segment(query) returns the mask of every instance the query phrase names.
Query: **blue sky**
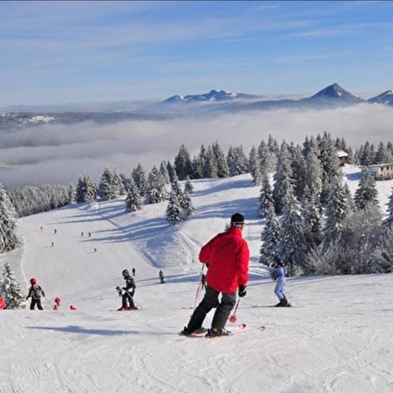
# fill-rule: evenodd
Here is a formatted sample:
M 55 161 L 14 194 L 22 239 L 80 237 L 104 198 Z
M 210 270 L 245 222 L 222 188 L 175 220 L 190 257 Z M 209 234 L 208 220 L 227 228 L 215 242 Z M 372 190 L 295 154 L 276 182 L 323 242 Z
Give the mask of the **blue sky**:
M 132 100 L 163 100 L 170 96 L 203 93 L 215 89 L 270 96 L 287 95 L 311 95 L 335 81 L 354 94 L 367 98 L 392 88 L 393 40 L 393 1 L 335 1 L 203 1 L 175 2 L 77 1 L 64 2 L 46 1 L 1 1 L 0 6 L 0 105 L 81 103 Z

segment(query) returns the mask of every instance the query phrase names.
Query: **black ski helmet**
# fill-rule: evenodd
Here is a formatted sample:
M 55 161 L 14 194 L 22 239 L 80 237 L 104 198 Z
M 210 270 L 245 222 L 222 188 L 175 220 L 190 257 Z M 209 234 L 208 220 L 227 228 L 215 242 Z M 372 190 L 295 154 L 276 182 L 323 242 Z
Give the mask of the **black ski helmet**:
M 236 213 L 231 216 L 231 225 L 237 227 L 242 227 L 244 224 L 244 217 L 243 215 L 239 213 Z
M 128 270 L 126 269 L 125 268 L 122 272 L 123 277 L 129 277 L 130 275 Z

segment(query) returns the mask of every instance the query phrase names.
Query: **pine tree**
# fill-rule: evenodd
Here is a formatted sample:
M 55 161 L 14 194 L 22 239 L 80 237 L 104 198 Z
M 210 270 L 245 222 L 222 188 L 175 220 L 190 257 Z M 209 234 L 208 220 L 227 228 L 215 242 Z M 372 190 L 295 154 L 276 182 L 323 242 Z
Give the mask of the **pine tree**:
M 139 193 L 139 191 L 132 178 L 131 178 L 129 190 L 125 201 L 126 205 L 126 211 L 129 212 L 133 212 L 142 209 L 143 203 L 142 199 Z
M 179 153 L 178 154 L 175 158 L 174 163 L 176 169 L 176 173 L 180 181 L 181 180 L 185 180 L 187 175 L 192 175 L 192 167 L 190 155 L 187 149 L 184 144 L 182 144 L 179 149 Z
M 154 165 L 148 177 L 147 185 L 147 189 L 146 194 L 147 192 L 146 200 L 148 204 L 153 204 L 161 202 L 167 199 L 167 193 L 165 187 L 165 181 L 161 173 Z
M 272 191 L 269 177 L 267 173 L 262 174 L 262 183 L 259 196 L 259 206 L 258 210 L 261 216 L 262 217 L 266 217 L 267 212 L 269 208 L 273 202 Z
M 6 309 L 19 309 L 25 307 L 25 299 L 21 292 L 20 285 L 17 281 L 14 273 L 11 269 L 9 264 L 5 262 L 3 273 L 3 279 L 1 283 L 0 290 L 0 294 L 5 301 L 6 305 Z
M 269 267 L 273 261 L 274 256 L 277 252 L 280 241 L 280 227 L 279 222 L 274 210 L 274 206 L 272 201 L 267 200 L 267 203 L 265 207 L 265 213 L 266 221 L 261 234 L 261 242 L 259 262 Z
M 344 189 L 342 179 L 343 178 L 338 176 L 333 179 L 327 198 L 325 213 L 326 220 L 323 229 L 323 237 L 322 241 L 323 249 L 326 250 L 329 246 L 338 241 L 341 235 L 344 222 L 349 212 L 348 203 Z
M 389 228 L 393 228 L 393 187 L 391 190 L 391 193 L 389 197 L 387 212 L 387 216 L 385 220 L 384 221 L 384 225 L 385 225 Z
M 212 146 L 208 146 L 206 153 L 206 155 L 204 165 L 204 178 L 217 178 L 218 176 L 218 169 L 217 165 L 216 158 L 211 147 Z
M 185 193 L 182 193 L 182 199 L 178 202 L 180 202 L 180 205 L 183 211 L 183 216 L 185 220 L 188 216 L 189 216 L 194 214 L 195 210 L 195 209 L 193 206 L 192 201 L 190 196 L 187 192 L 183 192 Z
M 138 163 L 137 167 L 133 170 L 131 176 L 133 179 L 138 189 L 140 196 L 142 197 L 146 196 L 147 188 L 147 181 L 144 169 L 140 163 Z
M 68 202 L 69 204 L 73 204 L 76 203 L 76 189 L 74 185 L 72 183 L 69 187 L 68 192 Z
M 182 221 L 182 210 L 179 203 L 177 196 L 175 192 L 171 192 L 169 199 L 168 205 L 166 210 L 166 214 L 167 220 L 168 221 L 170 225 L 174 225 Z
M 324 206 L 329 192 L 330 185 L 335 177 L 343 175 L 342 173 L 337 156 L 337 151 L 333 141 L 329 134 L 326 131 L 321 139 L 320 137 L 319 148 L 320 153 L 319 157 L 318 157 L 321 163 L 322 171 L 322 188 L 321 201 Z
M 305 267 L 305 261 L 307 250 L 307 243 L 304 234 L 304 219 L 301 211 L 301 207 L 295 196 L 292 186 L 289 186 L 285 198 L 283 211 L 280 222 L 280 239 L 279 252 L 288 266 L 288 275 L 297 275 L 303 272 Z
M 160 167 L 159 169 L 161 173 L 162 174 L 165 181 L 165 184 L 169 184 L 171 180 L 169 175 L 167 162 L 164 160 L 163 160 L 160 165 Z
M 189 177 L 187 176 L 184 188 L 184 191 L 189 194 L 192 194 L 194 190 L 194 188 L 191 182 Z
M 292 188 L 292 169 L 289 155 L 286 142 L 283 141 L 277 163 L 277 167 L 276 172 L 273 177 L 274 181 L 272 194 L 274 202 L 276 215 L 280 215 L 282 213 L 288 191 L 291 186 Z
M 225 155 L 222 150 L 217 141 L 212 145 L 212 151 L 215 158 L 215 160 L 217 167 L 217 176 L 220 178 L 225 178 L 229 176 L 229 170 Z
M 93 181 L 92 180 L 89 174 L 84 174 L 83 177 L 80 177 L 77 184 L 76 195 L 76 203 L 90 202 L 95 200 L 97 196 L 97 188 Z
M 354 196 L 355 205 L 357 209 L 363 209 L 369 204 L 374 205 L 372 206 L 377 206 L 379 202 L 378 192 L 373 174 L 367 169 L 365 169 L 362 174 L 362 176 L 359 182 L 358 187 L 355 192 L 355 198 Z
M 0 253 L 11 251 L 15 249 L 21 245 L 21 240 L 17 233 L 18 222 L 17 221 L 17 215 L 14 207 L 12 204 L 8 194 L 0 182 Z

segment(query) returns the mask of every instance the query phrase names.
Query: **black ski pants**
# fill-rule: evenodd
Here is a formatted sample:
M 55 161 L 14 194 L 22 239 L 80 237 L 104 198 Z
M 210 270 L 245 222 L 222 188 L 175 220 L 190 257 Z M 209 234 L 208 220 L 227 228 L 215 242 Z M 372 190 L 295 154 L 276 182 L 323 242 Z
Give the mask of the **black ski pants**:
M 125 292 L 122 296 L 122 307 L 126 308 L 129 307 L 135 307 L 135 306 L 134 302 L 133 297 L 130 292 Z
M 30 310 L 34 310 L 36 304 L 39 310 L 43 310 L 43 308 L 41 304 L 41 300 L 39 297 L 38 299 L 32 298 L 30 306 Z
M 193 332 L 202 327 L 203 322 L 207 314 L 214 308 L 216 308 L 212 321 L 211 328 L 223 329 L 225 326 L 229 316 L 236 303 L 236 292 L 232 293 L 222 293 L 208 286 L 207 285 L 204 298 L 194 311 L 187 327 L 188 332 Z M 219 300 L 219 296 L 221 293 L 221 300 Z

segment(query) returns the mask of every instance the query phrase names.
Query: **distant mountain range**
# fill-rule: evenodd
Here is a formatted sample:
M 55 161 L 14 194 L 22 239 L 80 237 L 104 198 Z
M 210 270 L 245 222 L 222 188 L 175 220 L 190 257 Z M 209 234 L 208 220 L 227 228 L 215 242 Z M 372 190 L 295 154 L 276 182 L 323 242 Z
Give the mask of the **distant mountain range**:
M 176 94 L 161 102 L 152 103 L 134 102 L 125 102 L 102 104 L 93 108 L 85 104 L 84 109 L 76 110 L 76 105 L 68 106 L 68 111 L 59 106 L 57 111 L 55 107 L 47 108 L 36 106 L 31 111 L 28 106 L 3 108 L 3 113 L 0 113 L 0 130 L 48 124 L 74 124 L 89 121 L 100 124 L 132 120 L 162 120 L 171 118 L 215 114 L 219 113 L 264 110 L 284 108 L 294 108 L 305 109 L 309 108 L 320 109 L 331 107 L 348 106 L 362 104 L 378 104 L 393 106 L 393 94 L 390 89 L 377 96 L 367 99 L 355 96 L 344 89 L 338 84 L 334 83 L 309 97 L 300 99 L 267 99 L 262 96 L 231 92 L 227 92 L 223 90 L 212 90 L 207 93 L 181 96 Z

